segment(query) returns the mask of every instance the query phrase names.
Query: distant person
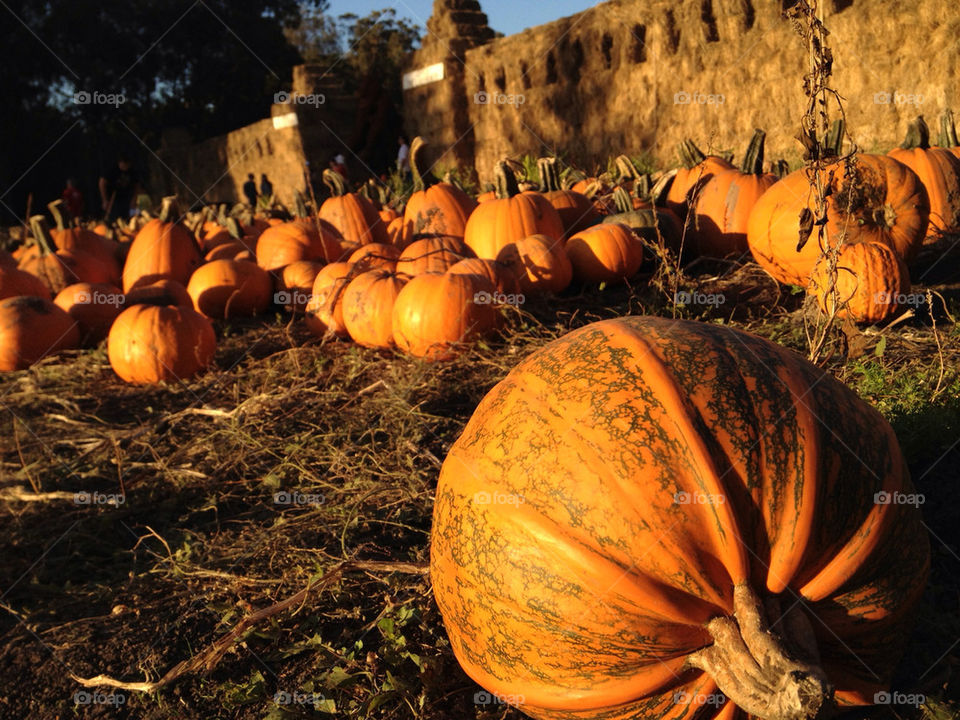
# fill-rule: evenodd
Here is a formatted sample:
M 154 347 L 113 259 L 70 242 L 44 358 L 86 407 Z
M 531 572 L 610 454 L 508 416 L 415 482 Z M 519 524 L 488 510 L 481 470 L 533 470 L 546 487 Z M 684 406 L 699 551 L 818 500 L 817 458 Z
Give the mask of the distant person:
M 258 199 L 257 188 L 254 173 L 248 173 L 247 180 L 244 184 L 242 190 L 247 199 L 249 204 L 254 208 L 256 208 Z
M 343 154 L 338 154 L 331 162 L 330 169 L 336 172 L 346 178 L 348 171 L 345 162 L 345 158 Z
M 399 149 L 397 159 L 397 167 L 399 172 L 404 179 L 410 173 L 409 150 L 409 146 L 404 136 L 400 136 L 398 140 L 399 144 Z
M 106 220 L 110 221 L 120 218 L 130 218 L 136 196 L 140 193 L 140 185 L 138 175 L 129 158 L 124 155 L 120 155 L 115 166 L 103 176 L 99 178 L 99 189 L 102 207 L 104 211 Z
M 66 181 L 66 185 L 61 197 L 64 206 L 68 211 L 71 217 L 79 218 L 83 216 L 84 212 L 84 197 L 82 192 L 76 187 L 73 179 L 69 177 Z
M 273 192 L 273 187 L 266 174 L 262 172 L 260 183 L 260 194 L 263 196 L 268 198 L 272 196 Z

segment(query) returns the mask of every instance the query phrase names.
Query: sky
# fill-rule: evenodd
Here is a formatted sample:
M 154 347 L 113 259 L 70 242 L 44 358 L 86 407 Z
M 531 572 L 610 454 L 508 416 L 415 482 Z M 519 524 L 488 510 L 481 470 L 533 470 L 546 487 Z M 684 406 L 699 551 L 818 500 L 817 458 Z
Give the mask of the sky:
M 593 6 L 598 2 L 587 0 L 479 0 L 483 11 L 487 14 L 489 25 L 496 31 L 502 32 L 507 35 L 566 16 L 571 15 Z M 335 16 L 349 12 L 363 17 L 372 11 L 392 7 L 396 9 L 398 17 L 406 17 L 423 28 L 432 11 L 433 0 L 330 0 L 329 14 Z

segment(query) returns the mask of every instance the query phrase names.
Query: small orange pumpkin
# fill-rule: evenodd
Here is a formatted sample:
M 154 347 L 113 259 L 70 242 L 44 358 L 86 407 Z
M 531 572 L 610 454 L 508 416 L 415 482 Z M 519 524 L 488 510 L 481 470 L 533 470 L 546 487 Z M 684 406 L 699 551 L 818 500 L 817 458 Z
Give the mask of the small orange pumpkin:
M 269 272 L 276 271 L 295 261 L 322 261 L 326 263 L 338 261 L 344 253 L 343 238 L 335 227 L 321 218 L 309 218 L 302 196 L 297 194 L 297 219 L 271 226 L 260 234 L 256 246 L 256 258 L 259 266 Z
M 324 266 L 316 276 L 309 301 L 305 309 L 305 322 L 307 327 L 315 336 L 322 337 L 328 334 L 344 337 L 349 335 L 343 320 L 343 292 L 353 275 L 353 266 L 347 262 L 336 262 Z
M 195 269 L 201 265 L 202 258 L 195 240 L 188 230 L 179 223 L 179 212 L 176 205 L 176 198 L 172 196 L 163 199 L 160 216 L 151 220 L 138 231 L 130 247 L 123 270 L 122 286 L 125 293 L 137 286 L 153 284 L 159 280 L 167 279 L 186 284 Z
M 268 308 L 272 301 L 273 283 L 269 274 L 255 263 L 247 260 L 229 260 L 223 259 L 206 263 L 196 270 L 191 277 L 187 289 L 197 311 L 210 318 L 223 319 L 231 317 L 256 315 Z
M 120 378 L 129 383 L 148 384 L 186 380 L 208 366 L 213 359 L 216 348 L 216 337 L 210 320 L 188 307 L 159 306 L 138 304 L 127 308 L 115 319 L 108 336 L 108 357 L 113 370 Z
M 52 299 L 51 290 L 36 276 L 14 266 L 6 265 L 0 265 L 0 300 L 10 297 L 21 296 L 34 296 Z
M 506 295 L 517 294 L 520 289 L 519 280 L 511 266 L 496 260 L 477 258 L 465 258 L 452 265 L 447 272 L 454 274 L 467 274 L 478 275 L 489 280 L 498 292 Z
M 468 218 L 478 204 L 454 184 L 444 182 L 433 184 L 428 186 L 421 172 L 427 143 L 419 135 L 411 143 L 409 156 L 414 183 L 414 191 L 407 203 L 404 211 L 402 244 L 407 246 L 421 235 L 443 235 L 463 239 Z
M 323 263 L 307 261 L 296 261 L 286 266 L 276 278 L 276 292 L 275 301 L 292 311 L 303 311 L 308 303 L 316 277 L 323 267 Z
M 328 168 L 323 174 L 323 181 L 331 191 L 331 197 L 324 201 L 320 208 L 319 217 L 337 229 L 343 238 L 342 244 L 345 250 L 353 249 L 368 243 L 387 243 L 386 227 L 372 202 L 362 195 L 347 192 L 345 177 Z
M 126 303 L 126 298 L 118 286 L 108 284 L 78 283 L 65 288 L 54 298 L 54 303 L 70 315 L 77 324 L 83 346 L 95 344 L 106 338 L 112 323 L 124 308 Z
M 351 280 L 343 292 L 342 308 L 344 324 L 351 338 L 360 345 L 377 348 L 389 348 L 393 346 L 392 312 L 397 298 L 408 279 L 383 268 L 375 268 L 362 273 Z
M 700 187 L 714 174 L 735 168 L 727 159 L 714 155 L 705 155 L 690 138 L 680 144 L 678 149 L 683 165 L 677 169 L 670 184 L 666 199 L 666 205 L 671 210 L 681 219 L 685 218 L 690 197 Z
M 359 248 L 350 255 L 348 262 L 354 265 L 359 272 L 378 268 L 382 268 L 392 272 L 396 267 L 397 260 L 401 257 L 401 250 L 396 245 L 377 243 L 370 243 Z
M 503 246 L 496 260 L 509 268 L 518 279 L 520 289 L 526 294 L 558 293 L 563 292 L 571 283 L 573 276 L 572 266 L 562 241 L 543 235 L 533 235 Z
M 628 226 L 615 223 L 611 223 L 593 227 L 575 235 L 568 240 L 565 248 L 575 277 L 588 283 L 617 282 L 629 278 L 639 270 L 643 261 L 643 246 L 639 239 Z
M 47 297 L 27 296 L 17 296 L 0 300 L 0 373 L 25 369 L 42 358 L 79 345 L 80 335 L 76 321 Z
M 499 162 L 496 169 L 498 187 L 496 199 L 483 203 L 475 209 L 468 219 L 463 242 L 480 258 L 496 259 L 503 246 L 534 234 L 543 234 L 558 240 L 564 236 L 564 225 L 557 211 L 543 195 L 537 192 L 519 192 L 516 179 L 505 162 Z
M 464 258 L 472 256 L 473 252 L 458 238 L 447 236 L 434 236 L 430 237 L 422 237 L 406 247 L 397 259 L 396 270 L 409 276 L 414 276 L 426 273 L 442 273 Z
M 564 228 L 564 239 L 595 224 L 600 221 L 601 216 L 592 200 L 581 193 L 571 190 L 565 190 L 561 187 L 556 158 L 541 158 L 537 161 L 541 184 L 541 193 L 557 211 Z
M 175 306 L 193 308 L 193 301 L 185 286 L 179 282 L 172 280 L 162 280 L 146 285 L 139 285 L 125 294 L 126 300 L 124 305 L 128 307 L 139 304 L 159 306 Z
M 54 250 L 54 244 L 44 217 L 38 214 L 29 220 L 38 252 L 25 255 L 19 266 L 23 270 L 37 276 L 50 291 L 53 296 L 67 286 L 79 282 L 109 282 L 113 276 L 115 268 L 106 265 L 98 258 L 77 250 Z

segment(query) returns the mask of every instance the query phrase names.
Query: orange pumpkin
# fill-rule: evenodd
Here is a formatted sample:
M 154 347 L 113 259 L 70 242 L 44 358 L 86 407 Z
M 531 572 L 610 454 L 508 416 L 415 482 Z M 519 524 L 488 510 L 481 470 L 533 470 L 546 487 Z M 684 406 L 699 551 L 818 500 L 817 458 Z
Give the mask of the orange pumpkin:
M 556 158 L 541 158 L 538 162 L 538 166 L 541 183 L 541 193 L 557 211 L 564 229 L 564 239 L 601 221 L 601 216 L 592 200 L 586 196 L 573 190 L 565 190 L 561 187 Z
M 247 260 L 224 260 L 206 263 L 196 270 L 191 277 L 187 289 L 197 311 L 210 318 L 221 319 L 232 317 L 257 315 L 267 309 L 272 302 L 273 283 L 269 274 L 255 263 Z
M 325 265 L 316 276 L 309 301 L 305 309 L 305 322 L 309 331 L 320 338 L 329 334 L 346 338 L 349 334 L 344 323 L 343 314 L 343 292 L 353 275 L 353 266 L 347 262 L 338 262 Z
M 351 338 L 360 345 L 377 348 L 389 348 L 393 346 L 392 312 L 397 298 L 407 279 L 383 268 L 377 268 L 363 272 L 350 281 L 343 292 L 342 308 L 344 324 Z
M 10 297 L 21 296 L 34 296 L 52 299 L 52 294 L 49 288 L 36 276 L 14 266 L 0 265 L 0 300 Z
M 322 263 L 306 261 L 297 261 L 287 265 L 276 279 L 276 289 L 275 302 L 292 311 L 303 311 L 308 303 L 316 277 L 323 267 Z
M 101 260 L 82 251 L 64 250 L 54 251 L 54 244 L 44 217 L 40 215 L 31 217 L 30 223 L 38 252 L 34 254 L 26 254 L 20 263 L 19 268 L 36 276 L 49 290 L 52 296 L 67 286 L 79 282 L 109 282 L 113 275 L 115 268 L 105 265 Z
M 809 292 L 815 296 L 822 311 L 828 314 L 835 311 L 838 317 L 851 319 L 858 323 L 880 323 L 896 315 L 902 309 L 901 300 L 910 290 L 909 272 L 903 262 L 892 249 L 882 243 L 867 242 L 841 246 L 836 263 L 836 275 L 832 276 L 827 258 L 822 258 L 811 274 Z
M 497 257 L 497 261 L 510 268 L 518 280 L 520 288 L 525 294 L 556 293 L 563 292 L 571 283 L 573 275 L 572 266 L 562 241 L 542 235 L 534 235 L 511 243 L 503 247 Z
M 418 239 L 405 248 L 398 258 L 396 264 L 396 271 L 410 276 L 414 276 L 426 273 L 443 273 L 453 265 L 462 259 L 473 255 L 472 251 L 458 238 L 446 236 L 431 236 Z
M 125 293 L 140 285 L 148 285 L 164 279 L 174 280 L 185 285 L 195 269 L 202 264 L 202 258 L 195 240 L 188 230 L 178 222 L 179 214 L 176 204 L 176 198 L 171 196 L 163 199 L 160 216 L 151 220 L 138 231 L 130 247 L 123 270 L 122 286 Z
M 138 286 L 125 293 L 126 299 L 124 305 L 128 307 L 139 304 L 162 306 L 175 306 L 193 308 L 193 300 L 184 285 L 174 280 L 161 280 L 151 284 Z
M 466 258 L 457 262 L 446 271 L 452 274 L 465 274 L 478 275 L 487 279 L 499 293 L 506 295 L 516 295 L 520 290 L 519 279 L 511 266 L 495 260 L 476 258 Z
M 918 116 L 911 124 L 906 138 L 901 147 L 890 151 L 888 155 L 907 166 L 917 174 L 927 193 L 930 205 L 929 223 L 925 242 L 936 242 L 943 234 L 960 232 L 960 158 L 949 150 L 937 147 L 931 148 L 929 142 L 929 130 L 922 116 Z
M 712 324 L 637 316 L 594 323 L 564 336 L 530 355 L 484 398 L 443 462 L 435 497 L 430 554 L 431 585 L 455 655 L 468 675 L 497 697 L 511 698 L 525 715 L 541 720 L 624 720 L 640 718 L 813 718 L 833 703 L 866 705 L 886 689 L 910 631 L 929 568 L 929 543 L 896 435 L 881 415 L 840 382 L 794 353 L 757 336 Z
M 414 191 L 407 203 L 404 212 L 402 244 L 406 246 L 422 235 L 443 235 L 463 239 L 467 220 L 478 204 L 452 183 L 441 182 L 427 186 L 421 173 L 426 145 L 421 137 L 415 137 L 410 147 L 410 162 L 414 183 Z
M 319 213 L 320 219 L 329 223 L 338 230 L 343 239 L 342 244 L 345 250 L 353 249 L 368 243 L 387 243 L 386 226 L 371 201 L 359 194 L 347 192 L 345 178 L 332 170 L 328 169 L 323 172 L 323 180 L 331 192 L 331 197 L 322 203 Z
M 565 248 L 575 277 L 589 283 L 609 283 L 621 281 L 634 275 L 641 267 L 643 260 L 643 246 L 639 239 L 626 225 L 611 223 L 590 228 L 575 235 L 568 240 Z
M 757 129 L 745 156 L 741 170 L 719 170 L 704 182 L 697 196 L 695 206 L 694 237 L 696 252 L 702 256 L 721 258 L 733 254 L 741 254 L 748 251 L 747 234 L 749 215 L 757 201 L 778 179 L 775 175 L 763 172 L 765 132 Z
M 119 287 L 108 284 L 78 283 L 65 288 L 54 298 L 54 304 L 69 314 L 77 324 L 80 334 L 80 344 L 88 345 L 98 343 L 106 337 L 114 320 L 125 307 L 126 299 Z
M 182 381 L 190 378 L 212 362 L 216 348 L 216 337 L 210 320 L 188 307 L 155 306 L 138 304 L 127 308 L 114 321 L 108 336 L 108 358 L 115 373 L 126 382 L 141 384 Z
M 121 266 L 118 261 L 119 247 L 116 243 L 83 227 L 77 226 L 70 227 L 67 222 L 66 213 L 62 200 L 56 200 L 48 205 L 57 226 L 49 232 L 56 247 L 60 250 L 75 253 L 80 252 L 95 258 L 104 266 L 105 271 L 109 274 L 110 284 L 114 285 L 119 284 L 121 277 Z
M 403 217 L 397 217 L 390 222 L 387 226 L 387 233 L 388 243 L 399 247 L 403 246 Z
M 395 269 L 397 261 L 401 255 L 400 249 L 396 245 L 376 243 L 370 243 L 359 248 L 350 255 L 349 262 L 354 265 L 358 271 L 363 271 L 381 268 L 391 271 Z
M 884 155 L 861 154 L 856 156 L 855 166 L 849 171 L 843 163 L 833 164 L 824 169 L 823 183 L 831 178 L 827 203 L 826 241 L 830 247 L 837 247 L 842 241 L 849 244 L 872 241 L 890 245 L 905 262 L 910 262 L 922 245 L 928 224 L 929 200 L 918 175 L 901 163 Z M 805 287 L 813 268 L 823 251 L 815 233 L 811 233 L 799 249 L 801 213 L 815 213 L 816 205 L 805 169 L 791 173 L 773 185 L 757 202 L 749 218 L 747 236 L 749 246 L 755 260 L 779 282 Z
M 556 210 L 544 196 L 536 192 L 519 193 L 515 177 L 504 161 L 497 164 L 498 198 L 481 204 L 469 217 L 465 232 L 464 241 L 479 258 L 496 259 L 501 249 L 506 245 L 534 234 L 543 234 L 555 239 L 561 239 L 565 233 L 563 223 Z
M 269 272 L 277 271 L 289 264 L 298 261 L 322 261 L 326 263 L 338 261 L 344 253 L 343 238 L 335 227 L 321 218 L 309 218 L 302 198 L 297 195 L 297 219 L 271 226 L 260 234 L 256 246 L 256 257 L 258 265 Z
M 25 369 L 42 358 L 79 345 L 80 336 L 76 321 L 47 297 L 29 296 L 17 296 L 0 300 L 0 373 Z
M 681 143 L 678 149 L 683 165 L 677 169 L 669 188 L 666 198 L 666 205 L 671 210 L 681 219 L 686 217 L 687 209 L 690 198 L 712 175 L 735 168 L 729 161 L 722 157 L 714 155 L 705 155 L 692 140 L 688 139 Z
M 450 359 L 456 356 L 464 345 L 493 330 L 497 324 L 497 312 L 492 303 L 475 303 L 477 296 L 484 292 L 489 299 L 495 290 L 489 281 L 477 275 L 427 273 L 412 278 L 401 290 L 394 304 L 392 322 L 394 340 L 398 348 L 415 356 L 434 361 Z

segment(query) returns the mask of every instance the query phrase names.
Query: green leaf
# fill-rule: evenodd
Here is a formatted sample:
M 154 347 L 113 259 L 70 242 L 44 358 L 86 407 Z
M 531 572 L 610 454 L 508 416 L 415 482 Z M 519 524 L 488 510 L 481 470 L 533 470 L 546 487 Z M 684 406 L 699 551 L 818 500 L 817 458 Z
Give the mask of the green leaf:
M 881 336 L 874 349 L 874 355 L 877 357 L 882 357 L 884 353 L 886 345 L 886 336 Z

